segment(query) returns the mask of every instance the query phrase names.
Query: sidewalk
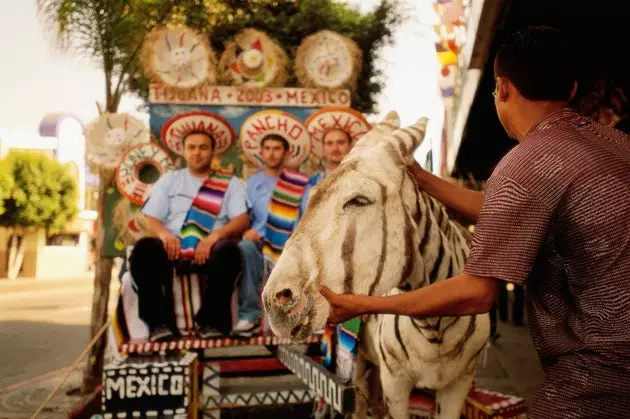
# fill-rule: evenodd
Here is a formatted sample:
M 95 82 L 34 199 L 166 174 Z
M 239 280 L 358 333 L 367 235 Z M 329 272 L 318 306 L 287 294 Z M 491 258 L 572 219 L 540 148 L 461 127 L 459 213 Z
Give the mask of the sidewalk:
M 498 330 L 501 336 L 491 347 L 488 353 L 485 368 L 481 364 L 477 370 L 476 386 L 489 390 L 521 397 L 525 399 L 529 409 L 536 388 L 546 376 L 540 365 L 538 356 L 533 346 L 529 329 L 525 327 L 519 327 L 499 321 Z
M 505 323 L 499 322 L 500 339 L 489 349 L 485 368 L 481 364 L 478 369 L 476 383 L 478 387 L 507 394 L 523 397 L 529 405 L 536 387 L 544 379 L 544 374 L 539 365 L 537 355 L 532 345 L 529 330 L 525 327 L 516 327 Z M 60 381 L 66 370 L 62 369 L 52 374 L 40 376 L 21 384 L 10 386 L 0 390 L 0 419 L 28 418 L 33 414 L 37 407 L 46 397 L 49 391 Z M 70 378 L 47 407 L 40 418 L 52 419 L 65 418 L 68 410 L 82 402 L 82 397 L 66 395 L 68 391 L 79 386 L 81 378 L 81 367 Z
M 90 272 L 80 276 L 69 278 L 62 277 L 60 278 L 19 278 L 15 280 L 10 280 L 6 278 L 0 278 L 0 294 L 12 292 L 22 292 L 40 289 L 47 287 L 62 288 L 76 286 L 78 283 L 83 282 L 87 284 L 92 284 L 94 273 Z

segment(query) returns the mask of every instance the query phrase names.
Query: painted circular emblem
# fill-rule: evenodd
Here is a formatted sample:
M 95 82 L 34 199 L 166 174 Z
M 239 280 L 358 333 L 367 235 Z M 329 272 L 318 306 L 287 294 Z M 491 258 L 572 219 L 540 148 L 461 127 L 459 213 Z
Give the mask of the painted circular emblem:
M 114 209 L 114 215 L 113 219 L 114 225 L 119 232 L 118 239 L 123 245 L 132 245 L 138 240 L 144 236 L 146 232 L 146 220 L 139 207 L 132 204 L 126 199 L 121 199 Z
M 265 110 L 256 113 L 247 118 L 243 124 L 240 131 L 240 143 L 247 158 L 261 168 L 264 164 L 261 154 L 262 148 L 261 140 L 267 135 L 272 134 L 276 134 L 284 138 L 288 141 L 290 148 L 289 154 L 285 163 L 289 168 L 296 168 L 300 165 L 308 158 L 310 150 L 310 136 L 306 128 L 299 119 L 286 112 L 278 110 Z
M 296 53 L 296 73 L 301 84 L 307 87 L 340 88 L 345 87 L 356 88 L 356 81 L 361 68 L 362 54 L 358 46 L 355 42 L 332 31 L 324 30 L 306 38 L 299 47 Z
M 149 197 L 153 184 L 146 183 L 140 180 L 140 172 L 147 166 L 153 166 L 159 173 L 160 177 L 167 172 L 175 169 L 174 163 L 166 151 L 154 143 L 146 143 L 137 145 L 125 153 L 117 169 L 116 176 L 116 182 L 119 192 L 132 203 L 136 205 L 142 205 Z
M 335 129 L 339 129 L 348 133 L 354 143 L 371 129 L 370 125 L 361 113 L 351 108 L 327 107 L 319 110 L 315 112 L 306 120 L 305 125 L 311 137 L 311 151 L 315 158 L 319 159 L 323 159 L 323 137 L 329 131 Z
M 286 80 L 286 69 L 288 58 L 284 50 L 264 33 L 253 29 L 246 29 L 235 37 L 233 42 L 228 43 L 219 63 L 219 69 L 222 81 L 228 84 L 256 87 L 273 86 L 282 86 Z
M 226 119 L 215 113 L 204 111 L 191 111 L 178 114 L 169 119 L 162 127 L 161 132 L 161 137 L 163 144 L 167 146 L 170 150 L 180 156 L 184 154 L 183 139 L 189 132 L 199 130 L 206 131 L 215 139 L 216 143 L 214 154 L 219 155 L 224 153 L 232 146 L 236 139 L 236 135 L 231 125 Z
M 114 170 L 119 163 L 122 156 L 126 150 L 138 144 L 150 142 L 150 133 L 148 127 L 141 121 L 126 113 L 114 114 L 107 113 L 102 115 L 87 128 L 87 142 L 86 147 L 89 160 L 98 167 L 110 170 Z
M 185 26 L 181 26 L 174 28 L 162 28 L 154 31 L 148 35 L 143 46 L 142 59 L 145 71 L 153 80 L 175 88 L 186 89 L 193 88 L 205 82 L 214 83 L 216 79 L 216 57 L 210 46 L 208 38 Z

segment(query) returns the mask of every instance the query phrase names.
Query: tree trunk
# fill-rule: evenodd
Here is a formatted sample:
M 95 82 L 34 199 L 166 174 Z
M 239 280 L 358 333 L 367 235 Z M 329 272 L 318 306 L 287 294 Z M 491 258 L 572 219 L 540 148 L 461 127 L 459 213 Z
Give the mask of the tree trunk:
M 12 234 L 9 255 L 8 271 L 7 275 L 10 280 L 15 280 L 18 276 L 21 269 L 24 257 L 26 241 L 24 236 L 20 241 L 20 237 L 15 229 Z
M 113 264 L 113 259 L 104 255 L 105 230 L 104 217 L 105 219 L 105 204 L 106 190 L 108 186 L 105 182 L 103 176 L 100 176 L 98 207 L 97 234 L 97 257 L 95 269 L 93 297 L 92 305 L 90 339 L 94 337 L 101 328 L 107 322 L 110 283 Z M 104 334 L 92 348 L 88 357 L 83 379 L 83 393 L 91 393 L 101 381 L 103 368 L 103 357 L 108 335 Z

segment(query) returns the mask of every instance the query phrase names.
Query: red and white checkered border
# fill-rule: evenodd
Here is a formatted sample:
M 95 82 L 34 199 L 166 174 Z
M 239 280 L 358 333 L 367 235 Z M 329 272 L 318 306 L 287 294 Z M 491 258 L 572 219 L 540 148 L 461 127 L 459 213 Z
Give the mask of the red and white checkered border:
M 232 338 L 212 339 L 186 339 L 164 342 L 151 342 L 125 343 L 119 346 L 119 350 L 122 354 L 159 352 L 171 350 L 188 349 L 204 349 L 243 346 L 264 345 L 274 345 L 307 344 L 320 342 L 321 336 L 312 336 L 302 341 L 293 341 L 288 338 L 279 338 L 275 336 L 257 336 L 247 339 L 236 339 Z

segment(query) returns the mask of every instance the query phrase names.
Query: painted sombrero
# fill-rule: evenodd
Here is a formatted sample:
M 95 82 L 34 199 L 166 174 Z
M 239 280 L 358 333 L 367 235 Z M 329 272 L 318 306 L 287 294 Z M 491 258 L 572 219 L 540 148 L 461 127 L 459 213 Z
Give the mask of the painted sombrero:
M 184 151 L 183 144 L 183 138 L 190 132 L 196 130 L 202 130 L 208 132 L 215 139 L 216 143 L 214 154 L 219 155 L 224 153 L 232 146 L 236 139 L 236 135 L 231 125 L 226 119 L 215 113 L 198 110 L 178 114 L 169 119 L 162 127 L 161 132 L 161 137 L 163 144 L 176 154 L 182 156 Z
M 206 82 L 213 84 L 216 80 L 216 58 L 207 37 L 185 26 L 181 26 L 174 28 L 162 28 L 155 30 L 148 35 L 144 43 L 141 56 L 145 73 L 153 80 L 178 89 L 190 89 Z
M 114 170 L 118 165 L 122 157 L 127 150 L 138 144 L 151 142 L 150 132 L 148 127 L 141 121 L 126 113 L 104 113 L 87 127 L 87 152 L 89 161 L 94 165 L 99 168 L 107 170 Z
M 253 29 L 245 29 L 235 37 L 233 42 L 228 43 L 219 63 L 219 72 L 221 80 L 224 84 L 243 85 L 254 87 L 262 87 L 266 86 L 277 87 L 284 85 L 287 77 L 287 67 L 288 59 L 287 55 L 281 47 L 264 33 Z
M 335 32 L 327 30 L 321 30 L 303 40 L 296 52 L 295 67 L 296 75 L 300 84 L 305 87 L 342 88 L 356 89 L 358 77 L 362 67 L 362 51 L 354 41 Z
M 314 157 L 318 159 L 323 159 L 323 138 L 326 133 L 333 129 L 340 129 L 348 133 L 352 139 L 353 143 L 370 130 L 371 126 L 365 118 L 362 113 L 350 108 L 332 107 L 327 107 L 316 111 L 306 120 L 305 125 L 311 137 L 311 151 Z
M 247 118 L 241 127 L 239 138 L 241 146 L 248 159 L 261 168 L 264 164 L 261 156 L 262 146 L 261 142 L 264 137 L 270 134 L 276 134 L 286 139 L 290 147 L 290 151 L 285 164 L 291 168 L 296 168 L 302 164 L 308 157 L 310 152 L 310 136 L 306 128 L 299 119 L 286 112 L 278 110 L 265 110 L 256 113 Z

